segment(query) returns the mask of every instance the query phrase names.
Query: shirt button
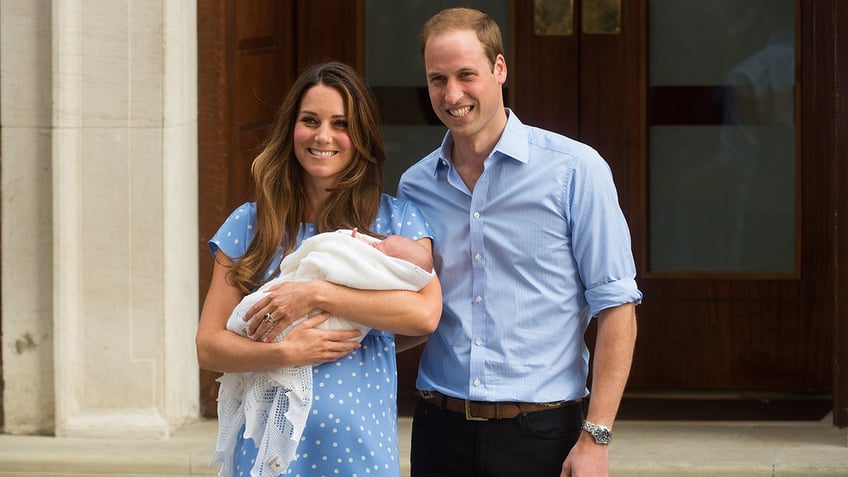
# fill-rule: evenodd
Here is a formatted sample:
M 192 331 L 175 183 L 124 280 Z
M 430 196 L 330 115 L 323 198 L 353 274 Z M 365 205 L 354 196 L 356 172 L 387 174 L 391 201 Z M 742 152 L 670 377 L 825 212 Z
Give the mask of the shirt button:
M 480 381 L 479 379 L 475 379 L 473 383 L 473 384 L 475 387 L 480 385 Z
M 482 257 L 483 256 L 479 253 L 477 253 L 474 257 L 474 258 L 476 261 L 480 261 Z
M 476 346 L 480 346 L 482 342 L 482 341 L 479 337 L 477 338 L 476 338 L 474 342 Z
M 480 213 L 478 212 L 474 212 L 473 216 L 475 219 L 479 219 L 480 217 Z
M 476 304 L 477 303 L 481 303 L 482 302 L 482 298 L 481 296 L 477 296 L 475 299 Z

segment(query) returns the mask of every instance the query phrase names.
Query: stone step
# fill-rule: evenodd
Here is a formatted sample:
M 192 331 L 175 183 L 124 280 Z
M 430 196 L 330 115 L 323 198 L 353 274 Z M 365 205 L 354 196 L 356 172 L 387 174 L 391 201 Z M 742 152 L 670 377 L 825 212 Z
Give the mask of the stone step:
M 819 421 L 652 421 L 622 420 L 617 423 L 610 451 L 610 475 L 614 477 L 761 476 L 765 477 L 848 476 L 848 429 L 834 427 L 830 415 Z M 170 438 L 161 440 L 69 438 L 0 435 L 0 477 L 81 477 L 102 476 L 127 477 L 214 476 L 217 470 L 208 466 L 214 447 L 217 424 L 216 420 L 200 420 L 186 426 Z M 400 448 L 403 476 L 408 476 L 409 439 L 412 423 L 408 417 L 399 420 Z

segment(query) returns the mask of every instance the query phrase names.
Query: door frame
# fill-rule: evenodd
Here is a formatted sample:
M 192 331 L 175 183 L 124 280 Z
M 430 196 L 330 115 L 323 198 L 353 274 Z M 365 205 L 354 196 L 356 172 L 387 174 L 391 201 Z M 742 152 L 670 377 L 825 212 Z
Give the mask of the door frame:
M 809 179 L 803 191 L 804 210 L 824 214 L 825 219 L 815 233 L 820 246 L 815 255 L 801 257 L 803 261 L 814 261 L 824 273 L 824 290 L 813 290 L 818 296 L 809 312 L 827 316 L 833 324 L 833 420 L 836 425 L 848 426 L 848 245 L 848 226 L 840 224 L 839 215 L 848 212 L 848 165 L 839 160 L 848 156 L 848 62 L 838 62 L 838 56 L 848 50 L 848 4 L 835 0 L 798 0 L 798 23 L 799 91 L 797 98 L 803 175 Z M 200 300 L 204 299 L 212 269 L 205 243 L 232 207 L 245 198 L 244 175 L 246 170 L 245 149 L 237 140 L 235 65 L 237 41 L 236 3 L 223 0 L 198 0 L 199 212 Z M 645 224 L 632 218 L 645 215 L 646 147 L 647 40 L 645 27 L 640 31 L 623 31 L 625 52 L 611 56 L 620 62 L 612 67 L 628 79 L 622 83 L 618 117 L 601 108 L 583 111 L 599 115 L 579 126 L 557 117 L 556 108 L 581 108 L 575 97 L 564 94 L 555 108 L 524 111 L 530 96 L 521 96 L 521 79 L 550 77 L 553 64 L 543 58 L 545 50 L 563 54 L 574 45 L 554 44 L 555 38 L 531 37 L 533 44 L 522 50 L 514 37 L 511 62 L 522 75 L 512 74 L 509 102 L 530 122 L 581 137 L 623 133 L 623 149 L 609 154 L 621 195 L 631 197 L 623 206 L 632 226 L 634 250 L 645 248 Z M 298 0 L 286 3 L 292 9 L 280 17 L 292 33 L 279 69 L 281 89 L 290 85 L 299 67 L 318 55 L 335 57 L 364 71 L 364 0 Z M 332 41 L 334 32 L 326 28 L 319 36 L 307 30 L 327 27 L 325 12 L 344 10 L 346 42 Z M 625 23 L 647 25 L 647 0 L 623 0 Z M 201 393 L 203 415 L 214 416 L 214 405 L 212 375 L 205 373 Z M 527 10 L 528 0 L 510 0 L 511 23 L 518 9 Z M 562 77 L 574 82 L 574 91 L 593 86 L 585 80 L 576 80 L 564 71 Z M 609 128 L 611 118 L 621 121 L 619 128 Z M 644 272 L 644 261 L 637 256 L 637 266 Z M 599 38 L 597 48 L 606 48 L 604 40 Z M 316 45 L 315 38 L 325 39 Z
M 821 257 L 802 257 L 808 260 L 822 260 L 826 277 L 824 290 L 819 290 L 821 299 L 811 313 L 823 313 L 833 320 L 833 423 L 838 426 L 848 426 L 848 224 L 838 218 L 848 214 L 848 130 L 848 62 L 839 60 L 848 50 L 848 3 L 837 0 L 800 0 L 801 41 L 798 50 L 803 61 L 800 74 L 799 103 L 802 143 L 801 157 L 811 163 L 811 172 L 821 179 L 820 186 L 816 188 L 813 200 L 827 218 L 821 232 L 825 237 L 822 245 L 826 248 Z

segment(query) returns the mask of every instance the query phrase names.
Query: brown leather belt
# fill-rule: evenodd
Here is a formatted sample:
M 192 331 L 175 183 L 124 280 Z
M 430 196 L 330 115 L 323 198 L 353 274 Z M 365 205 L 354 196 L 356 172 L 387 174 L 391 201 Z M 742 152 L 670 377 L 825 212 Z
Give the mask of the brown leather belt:
M 466 400 L 452 397 L 433 391 L 419 391 L 419 396 L 426 401 L 443 409 L 461 414 L 465 413 L 466 420 L 476 420 L 483 421 L 491 419 L 512 419 L 522 414 L 554 409 L 581 403 L 582 399 L 567 401 L 560 401 L 544 403 L 498 402 L 486 402 Z

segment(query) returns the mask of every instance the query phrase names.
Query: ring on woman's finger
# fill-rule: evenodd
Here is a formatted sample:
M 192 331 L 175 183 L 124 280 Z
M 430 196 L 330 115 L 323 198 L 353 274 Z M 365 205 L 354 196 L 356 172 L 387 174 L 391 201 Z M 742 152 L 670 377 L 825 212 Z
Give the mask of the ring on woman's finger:
M 262 321 L 264 322 L 271 323 L 275 323 L 276 320 L 274 320 L 271 314 L 272 313 L 266 313 L 264 316 Z

